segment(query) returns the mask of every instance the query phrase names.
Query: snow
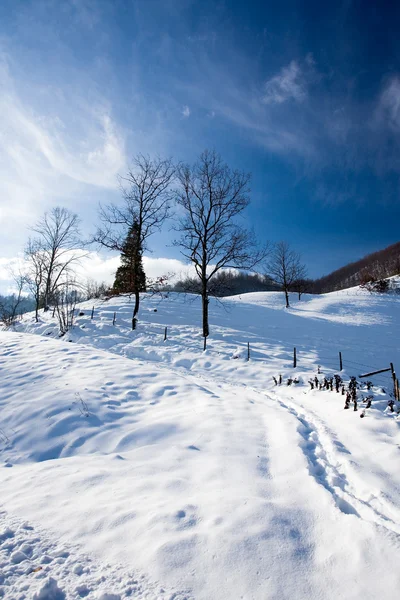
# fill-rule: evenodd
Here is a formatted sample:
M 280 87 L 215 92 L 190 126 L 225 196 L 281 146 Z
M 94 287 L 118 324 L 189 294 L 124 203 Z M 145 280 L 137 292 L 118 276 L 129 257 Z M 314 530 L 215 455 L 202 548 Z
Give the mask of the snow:
M 7 522 L 9 526 L 0 532 L 0 598 L 39 600 L 67 600 L 71 598 L 96 598 L 96 600 L 120 600 L 127 597 L 144 599 L 151 598 L 170 600 L 171 596 L 152 584 L 142 575 L 138 576 L 119 565 L 100 564 L 81 552 L 78 547 L 50 540 L 48 535 L 41 530 L 33 527 L 28 523 L 14 517 L 4 511 L 0 511 L 0 524 Z M 18 553 L 24 557 L 14 565 L 12 560 L 12 556 Z M 175 595 L 176 600 L 182 600 L 185 596 Z M 25 548 L 25 552 L 21 552 L 18 548 Z
M 394 559 L 400 547 L 400 473 L 398 468 L 400 418 L 387 407 L 391 387 L 390 372 L 371 377 L 373 390 L 359 389 L 359 411 L 343 410 L 344 395 L 311 388 L 307 381 L 316 376 L 321 380 L 339 372 L 338 351 L 343 352 L 343 380 L 369 369 L 400 365 L 397 343 L 400 308 L 397 296 L 377 296 L 355 289 L 316 297 L 308 296 L 284 310 L 283 293 L 253 293 L 227 299 L 224 308 L 214 300 L 210 305 L 211 334 L 205 353 L 199 329 L 201 311 L 198 299 L 173 294 L 163 299 L 143 296 L 138 330 L 131 332 L 132 303 L 127 297 L 95 302 L 94 320 L 90 320 L 93 302 L 80 305 L 74 328 L 59 340 L 52 314 L 42 315 L 38 325 L 30 315 L 17 325 L 17 332 L 0 332 L 0 598 L 81 598 L 109 600 L 129 598 L 222 600 L 397 598 L 400 578 Z M 361 399 L 373 393 L 372 407 L 367 409 Z M 292 366 L 293 346 L 298 350 L 298 368 Z M 282 375 L 283 383 L 275 387 L 273 378 Z M 300 382 L 289 386 L 286 379 L 295 377 Z M 247 362 L 247 341 L 252 355 Z

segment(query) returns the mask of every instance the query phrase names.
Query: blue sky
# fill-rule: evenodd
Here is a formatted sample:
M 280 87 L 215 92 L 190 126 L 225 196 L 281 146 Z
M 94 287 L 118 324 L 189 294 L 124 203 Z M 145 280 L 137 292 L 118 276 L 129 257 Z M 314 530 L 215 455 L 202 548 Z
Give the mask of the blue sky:
M 98 202 L 119 201 L 116 174 L 123 174 L 132 156 L 139 152 L 174 156 L 178 160 L 192 161 L 205 147 L 217 149 L 230 165 L 252 172 L 252 202 L 246 218 L 261 240 L 287 240 L 302 253 L 312 276 L 317 276 L 399 240 L 400 106 L 400 5 L 393 2 L 339 1 L 334 3 L 294 1 L 268 2 L 161 0 L 1 0 L 0 13 L 0 268 L 20 251 L 28 234 L 26 228 L 51 206 L 61 204 L 80 213 L 86 233 L 94 229 Z M 169 229 L 152 239 L 153 258 L 180 258 L 177 250 L 171 247 Z

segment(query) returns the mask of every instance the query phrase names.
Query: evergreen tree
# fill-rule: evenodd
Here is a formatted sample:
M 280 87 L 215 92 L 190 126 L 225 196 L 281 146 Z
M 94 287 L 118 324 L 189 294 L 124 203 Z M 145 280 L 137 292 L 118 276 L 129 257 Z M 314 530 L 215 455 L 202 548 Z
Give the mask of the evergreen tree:
M 139 224 L 135 221 L 129 231 L 121 251 L 121 266 L 117 269 L 113 289 L 120 293 L 136 293 L 146 291 L 146 279 L 142 261 L 142 249 L 139 234 Z

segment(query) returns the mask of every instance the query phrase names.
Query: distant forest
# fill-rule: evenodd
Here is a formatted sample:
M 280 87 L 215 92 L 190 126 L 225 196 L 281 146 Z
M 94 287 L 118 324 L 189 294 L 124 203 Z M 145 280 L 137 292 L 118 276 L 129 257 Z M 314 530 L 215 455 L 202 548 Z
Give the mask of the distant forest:
M 312 282 L 310 292 L 320 294 L 335 291 L 386 278 L 391 276 L 400 274 L 400 241 L 380 251 L 370 254 L 355 262 L 350 263 L 339 269 L 323 277 Z
M 220 271 L 212 280 L 210 286 L 210 294 L 215 297 L 221 297 L 245 293 L 265 291 L 278 291 L 282 288 L 275 283 L 270 277 L 261 275 L 256 273 L 252 274 L 236 271 Z M 166 288 L 171 291 L 185 293 L 200 293 L 201 289 L 199 279 L 187 277 Z
M 318 294 L 330 292 L 375 282 L 396 275 L 400 275 L 400 241 L 380 251 L 370 254 L 355 262 L 346 265 L 321 278 L 315 280 L 307 279 L 301 280 L 302 285 L 301 292 Z M 212 295 L 219 297 L 251 292 L 266 291 L 279 291 L 283 289 L 269 277 L 258 274 L 250 274 L 239 272 L 221 271 L 213 282 Z M 199 293 L 199 281 L 195 278 L 186 278 L 169 287 L 170 291 Z M 295 283 L 291 291 L 296 292 L 300 291 Z

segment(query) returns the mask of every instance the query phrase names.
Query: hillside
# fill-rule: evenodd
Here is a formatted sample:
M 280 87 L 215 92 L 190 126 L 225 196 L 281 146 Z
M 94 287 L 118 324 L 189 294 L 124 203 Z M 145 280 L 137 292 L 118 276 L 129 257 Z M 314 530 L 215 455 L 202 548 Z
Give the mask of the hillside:
M 389 277 L 400 274 L 400 241 L 384 249 L 368 255 L 356 262 L 350 263 L 339 269 L 313 282 L 312 286 L 314 293 L 324 293 L 353 287 L 359 285 L 364 280 L 369 278 L 380 279 Z
M 400 299 L 395 296 L 374 296 L 357 288 L 303 299 L 285 311 L 283 293 L 254 293 L 230 298 L 223 307 L 214 300 L 210 305 L 211 335 L 204 353 L 200 333 L 200 304 L 198 298 L 171 293 L 168 298 L 144 296 L 137 331 L 130 331 L 132 303 L 124 296 L 103 302 L 88 303 L 80 305 L 74 328 L 60 339 L 50 312 L 37 325 L 28 314 L 15 332 L 0 332 L 0 482 L 1 489 L 0 532 L 0 595 L 7 598 L 120 600 L 131 597 L 164 600 L 307 600 L 347 598 L 397 598 L 400 576 L 393 560 L 400 547 L 399 415 L 389 409 L 391 386 L 390 372 L 372 378 L 372 390 L 360 382 L 357 410 L 344 410 L 344 395 L 329 390 L 310 389 L 309 378 L 328 379 L 339 372 L 339 351 L 343 352 L 343 381 L 366 370 L 400 364 L 397 336 L 400 323 Z M 293 346 L 297 347 L 298 366 L 293 368 Z M 282 375 L 282 386 L 273 382 Z M 288 378 L 299 381 L 287 386 Z

